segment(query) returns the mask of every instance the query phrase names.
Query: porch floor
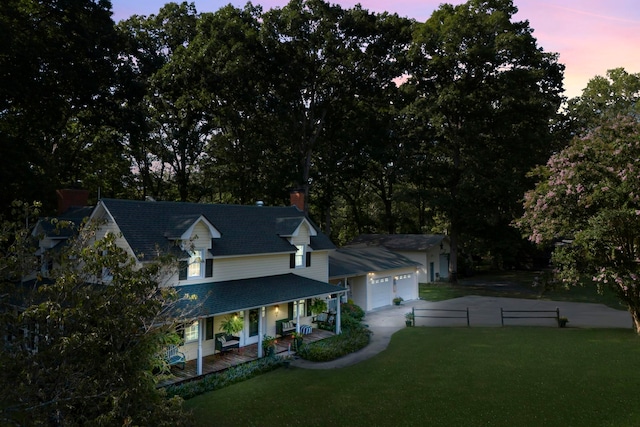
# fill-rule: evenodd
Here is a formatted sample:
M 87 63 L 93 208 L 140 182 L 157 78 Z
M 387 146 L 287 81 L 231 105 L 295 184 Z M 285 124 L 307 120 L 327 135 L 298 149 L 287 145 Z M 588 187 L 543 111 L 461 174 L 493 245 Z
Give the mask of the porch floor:
M 197 360 L 191 360 L 186 362 L 185 369 L 183 370 L 176 366 L 171 366 L 171 376 L 167 379 L 159 384 L 160 387 L 176 384 L 200 378 L 209 374 L 225 370 L 231 367 L 252 361 L 258 359 L 258 344 L 253 344 L 222 353 L 217 353 L 203 357 L 202 366 L 202 375 L 197 375 Z M 276 354 L 281 356 L 295 353 L 292 349 L 293 345 L 291 336 L 278 337 L 276 341 Z M 330 331 L 314 328 L 311 334 L 304 335 L 304 343 L 309 343 L 321 340 L 334 335 L 334 333 Z

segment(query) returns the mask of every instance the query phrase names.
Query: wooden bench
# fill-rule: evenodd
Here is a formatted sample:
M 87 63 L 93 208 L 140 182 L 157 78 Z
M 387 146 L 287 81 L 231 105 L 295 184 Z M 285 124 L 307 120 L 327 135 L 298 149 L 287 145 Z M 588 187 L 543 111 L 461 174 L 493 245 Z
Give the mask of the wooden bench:
M 185 369 L 186 358 L 184 353 L 178 350 L 178 346 L 174 345 L 170 345 L 167 349 L 165 353 L 165 357 L 166 361 L 169 366 L 177 365 L 181 365 L 181 369 Z
M 291 334 L 296 331 L 296 324 L 293 320 L 287 319 L 276 320 L 276 333 L 283 337 Z
M 215 349 L 220 352 L 224 352 L 239 348 L 240 338 L 232 335 L 228 335 L 224 333 L 219 333 L 215 334 Z

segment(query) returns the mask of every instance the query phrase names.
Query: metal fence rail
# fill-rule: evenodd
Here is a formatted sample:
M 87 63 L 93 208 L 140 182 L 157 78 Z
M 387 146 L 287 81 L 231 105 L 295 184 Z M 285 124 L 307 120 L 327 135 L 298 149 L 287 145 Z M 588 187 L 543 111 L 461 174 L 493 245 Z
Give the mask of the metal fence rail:
M 416 321 L 414 320 L 417 318 L 454 318 L 465 319 L 466 317 L 467 327 L 470 327 L 469 309 L 467 306 L 466 310 L 458 309 L 417 309 L 412 307 L 413 319 L 413 325 L 415 326 Z M 433 312 L 442 312 L 465 313 L 465 315 L 420 315 L 415 313 L 420 311 Z
M 504 327 L 504 319 L 539 319 L 550 318 L 555 319 L 560 326 L 560 318 L 559 307 L 554 310 L 504 310 L 501 306 L 500 310 L 501 314 L 501 323 Z M 504 315 L 507 314 L 517 314 L 515 315 Z M 527 315 L 531 313 L 534 313 L 534 315 Z M 550 313 L 553 313 L 553 315 L 546 315 Z

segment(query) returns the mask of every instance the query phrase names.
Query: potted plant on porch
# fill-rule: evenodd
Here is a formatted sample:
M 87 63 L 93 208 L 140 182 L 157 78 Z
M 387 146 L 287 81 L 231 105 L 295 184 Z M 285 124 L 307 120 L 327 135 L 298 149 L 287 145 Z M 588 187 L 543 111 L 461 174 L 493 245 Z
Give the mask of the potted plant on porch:
M 313 315 L 316 316 L 321 313 L 327 311 L 327 304 L 325 300 L 318 298 L 314 298 L 311 303 L 310 305 L 310 309 Z
M 303 335 L 298 332 L 294 332 L 290 335 L 292 335 L 293 341 L 294 346 L 293 344 L 294 351 L 299 351 L 302 345 L 303 341 Z
M 266 357 L 273 356 L 275 355 L 276 345 L 276 338 L 272 336 L 266 335 L 263 338 L 262 342 L 262 346 L 265 358 Z
M 400 305 L 403 301 L 403 298 L 398 296 L 393 299 L 393 303 L 396 305 Z
M 232 336 L 240 332 L 244 327 L 244 320 L 242 316 L 240 316 L 236 313 L 232 314 L 234 315 L 229 315 L 222 321 L 220 326 L 220 330 L 224 331 L 227 335 Z

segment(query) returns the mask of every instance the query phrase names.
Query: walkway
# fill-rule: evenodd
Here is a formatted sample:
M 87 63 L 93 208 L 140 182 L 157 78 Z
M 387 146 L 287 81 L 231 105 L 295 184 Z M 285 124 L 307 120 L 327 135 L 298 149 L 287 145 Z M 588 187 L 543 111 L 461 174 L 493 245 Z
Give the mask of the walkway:
M 293 361 L 292 366 L 310 369 L 332 369 L 346 367 L 367 359 L 386 349 L 392 335 L 400 329 L 406 327 L 404 314 L 413 308 L 444 309 L 459 309 L 464 310 L 468 307 L 471 327 L 501 327 L 500 307 L 506 310 L 551 310 L 560 309 L 560 315 L 569 318 L 568 327 L 597 328 L 632 328 L 632 319 L 627 311 L 613 309 L 602 304 L 583 303 L 495 297 L 466 296 L 439 302 L 430 302 L 421 300 L 407 301 L 400 306 L 390 306 L 367 313 L 364 321 L 373 333 L 369 345 L 361 350 L 330 362 L 311 362 L 301 359 Z M 434 319 L 416 318 L 416 326 L 455 326 L 466 327 L 466 319 Z M 524 320 L 506 319 L 504 325 L 531 325 L 557 327 L 555 319 L 528 319 Z

